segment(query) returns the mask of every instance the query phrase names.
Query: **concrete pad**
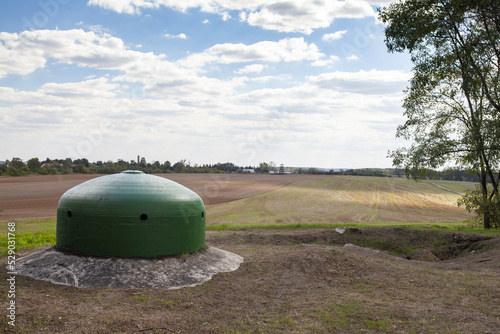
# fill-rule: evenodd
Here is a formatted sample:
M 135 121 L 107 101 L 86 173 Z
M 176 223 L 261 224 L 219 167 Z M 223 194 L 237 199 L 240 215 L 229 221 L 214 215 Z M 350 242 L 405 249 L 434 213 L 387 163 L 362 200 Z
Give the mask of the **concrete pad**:
M 212 247 L 208 247 L 201 251 L 184 256 L 167 257 L 155 259 L 119 258 L 104 258 L 80 256 L 59 252 L 53 247 L 19 259 L 16 263 L 16 270 L 17 274 L 54 283 L 82 288 L 91 287 L 142 288 L 165 289 L 177 289 L 185 287 L 199 285 L 209 280 L 219 272 L 230 272 L 236 270 L 243 261 L 243 257 L 236 254 Z

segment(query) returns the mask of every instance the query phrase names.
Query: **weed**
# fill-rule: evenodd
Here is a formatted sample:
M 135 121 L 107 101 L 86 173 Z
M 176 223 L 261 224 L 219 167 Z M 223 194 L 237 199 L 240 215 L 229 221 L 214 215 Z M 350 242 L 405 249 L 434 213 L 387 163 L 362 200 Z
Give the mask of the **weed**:
M 280 316 L 273 322 L 271 326 L 274 328 L 279 328 L 285 326 L 290 327 L 294 325 L 294 321 L 291 316 Z
M 16 244 L 16 250 L 30 249 L 33 248 L 44 246 L 54 245 L 56 241 L 56 235 L 51 233 L 39 231 L 39 232 L 34 233 L 16 234 L 15 238 Z M 0 256 L 6 255 L 8 250 L 8 237 L 5 235 L 0 235 Z

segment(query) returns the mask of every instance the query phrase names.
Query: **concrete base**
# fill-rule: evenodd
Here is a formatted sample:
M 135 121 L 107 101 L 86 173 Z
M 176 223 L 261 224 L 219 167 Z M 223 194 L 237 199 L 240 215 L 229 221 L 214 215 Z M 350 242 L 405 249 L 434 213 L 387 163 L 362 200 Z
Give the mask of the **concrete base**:
M 28 276 L 36 279 L 48 281 L 55 283 L 83 288 L 88 287 L 144 288 L 163 289 L 177 289 L 201 284 L 209 280 L 216 274 L 220 272 L 230 272 L 236 270 L 243 261 L 242 256 L 212 247 L 207 247 L 205 250 L 185 256 L 167 257 L 159 259 L 111 258 L 102 258 L 78 256 L 60 252 L 54 248 L 50 248 L 19 259 L 16 263 L 17 274 Z

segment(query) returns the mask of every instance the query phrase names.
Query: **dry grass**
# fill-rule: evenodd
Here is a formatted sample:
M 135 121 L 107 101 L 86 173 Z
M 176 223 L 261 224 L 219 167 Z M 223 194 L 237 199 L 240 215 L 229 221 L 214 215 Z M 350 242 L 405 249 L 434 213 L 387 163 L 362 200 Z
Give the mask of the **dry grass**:
M 313 223 L 348 223 L 399 222 L 410 223 L 461 222 L 471 217 L 465 210 L 457 207 L 457 202 L 459 195 L 439 188 L 429 182 L 416 182 L 401 178 L 354 177 L 347 176 L 333 176 L 333 177 L 302 180 L 265 194 L 222 204 L 207 206 L 208 225 L 231 224 L 246 225 L 287 224 L 300 223 L 304 224 Z
M 209 231 L 207 238 L 209 244 L 240 254 L 246 260 L 236 272 L 217 275 L 210 281 L 198 287 L 172 290 L 91 288 L 83 289 L 55 285 L 18 276 L 17 315 L 17 330 L 21 333 L 307 333 L 494 333 L 500 332 L 500 292 L 498 288 L 500 269 L 498 238 L 475 242 L 476 247 L 482 243 L 484 251 L 471 254 L 469 249 L 463 250 L 462 257 L 434 263 L 412 261 L 386 253 L 356 246 L 342 247 L 345 242 L 386 242 L 392 240 L 415 247 L 426 240 L 432 243 L 450 238 L 437 232 L 423 232 L 418 239 L 412 231 L 397 229 L 364 229 L 341 235 L 331 230 L 259 231 Z M 0 276 L 0 294 L 5 295 L 7 288 L 3 272 Z M 0 331 L 10 332 L 4 318 Z

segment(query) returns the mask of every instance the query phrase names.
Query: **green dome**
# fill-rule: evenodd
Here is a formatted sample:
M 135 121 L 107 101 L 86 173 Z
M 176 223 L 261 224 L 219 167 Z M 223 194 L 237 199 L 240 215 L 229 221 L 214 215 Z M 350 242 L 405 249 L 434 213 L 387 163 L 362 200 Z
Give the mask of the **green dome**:
M 196 193 L 177 183 L 161 177 L 145 174 L 140 171 L 125 171 L 121 173 L 99 177 L 85 182 L 72 188 L 61 196 L 57 209 L 57 234 L 56 249 L 84 255 L 111 257 L 143 257 L 147 258 L 191 253 L 205 247 L 205 208 L 201 199 Z

